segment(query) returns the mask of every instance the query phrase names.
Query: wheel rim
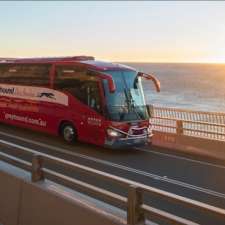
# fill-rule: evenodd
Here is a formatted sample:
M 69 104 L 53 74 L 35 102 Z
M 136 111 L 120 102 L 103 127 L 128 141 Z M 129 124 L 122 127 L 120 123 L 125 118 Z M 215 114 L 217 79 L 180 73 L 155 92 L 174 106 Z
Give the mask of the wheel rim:
M 69 142 L 71 142 L 74 138 L 74 131 L 73 127 L 69 126 L 66 126 L 63 131 L 63 135 L 65 140 Z

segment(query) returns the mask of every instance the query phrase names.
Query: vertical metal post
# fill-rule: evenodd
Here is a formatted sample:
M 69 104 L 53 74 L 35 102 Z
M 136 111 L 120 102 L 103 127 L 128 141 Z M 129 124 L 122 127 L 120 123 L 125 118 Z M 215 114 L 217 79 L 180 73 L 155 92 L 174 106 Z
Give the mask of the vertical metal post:
M 152 105 L 148 105 L 148 110 L 150 118 L 153 118 L 154 116 L 154 106 Z
M 44 175 L 42 169 L 43 161 L 42 156 L 38 155 L 34 155 L 32 159 L 32 182 L 36 182 L 44 179 Z
M 177 120 L 176 123 L 176 129 L 177 135 L 183 135 L 183 124 L 182 120 Z
M 144 225 L 145 223 L 145 218 L 144 213 L 141 209 L 140 207 L 143 203 L 142 194 L 142 192 L 140 188 L 134 185 L 130 185 L 129 188 L 128 192 L 128 196 L 127 215 L 127 224 L 130 225 Z

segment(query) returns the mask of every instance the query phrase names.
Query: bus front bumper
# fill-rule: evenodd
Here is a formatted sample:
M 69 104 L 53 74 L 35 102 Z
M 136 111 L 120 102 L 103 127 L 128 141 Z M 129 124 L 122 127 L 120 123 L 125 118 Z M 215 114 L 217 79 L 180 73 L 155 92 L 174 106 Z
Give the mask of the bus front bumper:
M 152 142 L 151 141 L 153 135 L 147 136 L 146 136 L 127 138 L 111 139 L 106 139 L 105 143 L 105 147 L 113 149 L 130 148 L 134 147 L 143 146 L 148 144 Z

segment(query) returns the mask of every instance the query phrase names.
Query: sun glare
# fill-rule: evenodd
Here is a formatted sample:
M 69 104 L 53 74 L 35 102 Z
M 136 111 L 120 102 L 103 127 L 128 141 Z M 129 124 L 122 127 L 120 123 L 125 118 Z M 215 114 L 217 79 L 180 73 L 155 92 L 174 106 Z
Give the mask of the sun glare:
M 213 57 L 212 59 L 208 60 L 207 59 L 207 63 L 223 64 L 225 64 L 225 56 L 223 57 Z

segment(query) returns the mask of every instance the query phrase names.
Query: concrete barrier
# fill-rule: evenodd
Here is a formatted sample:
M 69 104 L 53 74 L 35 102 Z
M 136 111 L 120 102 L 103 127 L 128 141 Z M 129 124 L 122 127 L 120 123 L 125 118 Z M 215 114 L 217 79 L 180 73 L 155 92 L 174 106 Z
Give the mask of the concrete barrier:
M 13 168 L 13 167 L 6 164 L 0 161 L 0 222 L 4 225 L 17 225 L 19 220 L 19 212 L 22 190 L 23 179 L 27 174 L 22 172 L 19 168 L 16 172 Z M 20 172 L 20 176 L 16 176 L 19 174 Z
M 21 206 L 20 225 L 52 225 L 72 225 L 76 224 L 83 225 L 91 224 L 96 225 L 102 224 L 109 225 L 122 224 L 117 217 L 107 212 L 102 208 L 97 208 L 96 205 L 90 203 L 78 196 L 72 191 L 66 191 L 54 184 L 46 184 L 40 183 L 37 185 L 33 184 L 25 183 L 23 187 L 23 196 Z
M 30 175 L 24 171 L 0 161 L 0 222 L 4 225 L 72 225 L 76 224 L 83 225 L 98 225 L 102 224 L 107 225 L 119 225 L 126 224 L 126 213 L 109 205 L 86 196 L 49 181 L 43 181 L 35 183 L 30 183 Z
M 145 204 L 143 204 L 145 195 L 155 195 L 171 202 L 203 211 L 207 214 L 218 216 L 224 218 L 225 214 L 225 210 L 180 196 L 158 189 L 138 183 L 81 165 L 45 154 L 41 153 L 37 154 L 36 152 L 29 150 L 22 150 L 32 154 L 32 163 L 25 161 L 4 153 L 0 154 L 1 160 L 8 162 L 26 169 L 29 173 L 1 161 L 0 162 L 0 190 L 0 207 L 0 221 L 5 225 L 72 225 L 76 224 L 81 225 L 126 225 L 124 224 L 136 225 L 153 224 L 148 219 L 156 218 L 174 224 L 195 224 L 192 221 L 153 207 Z M 62 166 L 65 170 L 70 169 L 101 178 L 103 182 L 110 182 L 125 187 L 128 192 L 128 197 L 116 194 L 81 181 L 49 169 L 47 166 L 51 164 L 58 166 Z M 100 199 L 104 199 L 108 204 L 75 191 L 78 187 L 81 192 L 92 194 Z M 47 178 L 55 181 L 65 186 L 50 182 Z M 73 190 L 65 187 L 70 186 Z
M 223 141 L 216 140 L 212 140 L 204 138 L 189 136 L 183 135 L 179 135 L 175 133 L 171 133 L 159 131 L 154 131 L 154 134 L 152 142 L 153 145 L 168 148 L 172 150 L 177 150 L 194 155 L 199 155 L 225 161 L 225 142 Z
M 153 131 L 154 135 L 153 140 L 153 145 L 168 148 L 172 150 L 177 150 L 188 154 L 205 156 L 223 161 L 225 161 L 225 113 L 196 111 L 173 108 L 168 108 L 149 106 L 149 110 L 151 113 L 152 117 L 150 121 L 153 126 Z

